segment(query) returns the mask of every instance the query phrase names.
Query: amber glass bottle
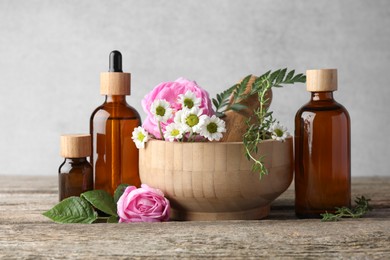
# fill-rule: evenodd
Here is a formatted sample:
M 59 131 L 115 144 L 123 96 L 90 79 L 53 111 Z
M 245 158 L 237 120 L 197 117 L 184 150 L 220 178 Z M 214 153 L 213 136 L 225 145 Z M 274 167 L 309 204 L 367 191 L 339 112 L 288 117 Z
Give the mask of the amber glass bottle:
M 105 96 L 105 102 L 92 113 L 90 121 L 90 130 L 92 138 L 92 144 L 93 150 L 91 160 L 94 169 L 95 183 L 94 185 L 95 189 L 101 189 L 113 194 L 118 185 L 122 183 L 126 183 L 130 185 L 140 186 L 140 180 L 138 170 L 138 150 L 131 138 L 133 130 L 141 124 L 140 116 L 136 110 L 127 104 L 125 96 L 130 94 L 130 73 L 122 73 L 122 58 L 121 53 L 117 51 L 113 51 L 110 55 L 110 67 L 109 72 L 101 73 L 101 94 Z
M 324 69 L 322 70 L 309 70 L 306 72 L 307 76 L 307 90 L 311 92 L 311 100 L 298 111 L 295 118 L 295 208 L 297 217 L 320 217 L 320 214 L 325 212 L 334 213 L 336 207 L 350 207 L 351 199 L 351 186 L 350 182 L 351 178 L 350 143 L 350 118 L 347 110 L 333 99 L 333 91 L 337 90 L 337 69 Z
M 86 157 L 90 156 L 91 152 L 91 139 L 90 135 L 61 135 L 61 156 L 66 158 L 59 168 L 59 200 L 61 201 L 66 198 L 72 196 L 78 196 L 82 193 L 93 189 L 93 172 L 91 164 L 88 161 Z

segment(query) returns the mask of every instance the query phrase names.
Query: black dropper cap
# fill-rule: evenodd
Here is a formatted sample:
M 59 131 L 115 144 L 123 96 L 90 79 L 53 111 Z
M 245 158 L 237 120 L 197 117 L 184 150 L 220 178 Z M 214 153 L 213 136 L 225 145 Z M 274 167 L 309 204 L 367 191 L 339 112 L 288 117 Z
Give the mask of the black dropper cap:
M 111 52 L 109 56 L 109 72 L 123 72 L 122 69 L 122 56 L 120 52 L 116 50 L 115 50 Z

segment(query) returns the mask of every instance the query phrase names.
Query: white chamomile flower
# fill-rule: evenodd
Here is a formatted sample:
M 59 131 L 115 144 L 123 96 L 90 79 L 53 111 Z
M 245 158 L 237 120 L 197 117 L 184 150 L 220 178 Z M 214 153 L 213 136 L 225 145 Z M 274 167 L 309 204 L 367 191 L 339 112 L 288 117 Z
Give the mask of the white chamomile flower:
M 218 141 L 222 138 L 223 134 L 221 133 L 226 132 L 225 123 L 224 121 L 214 115 L 212 117 L 206 116 L 203 117 L 200 129 L 200 135 L 201 135 L 211 141 L 215 140 Z
M 174 122 L 178 124 L 182 124 L 183 122 L 182 123 L 183 110 L 180 110 L 176 112 L 174 116 Z
M 276 140 L 284 142 L 283 141 L 289 136 L 289 132 L 287 132 L 287 128 L 283 126 L 278 122 L 273 124 L 272 125 L 269 130 L 271 133 L 272 139 Z
M 158 99 L 153 102 L 151 106 L 151 112 L 159 122 L 167 122 L 172 115 L 172 109 L 169 102 L 163 99 Z
M 175 140 L 178 140 L 182 138 L 183 136 L 183 134 L 182 125 L 177 123 L 172 123 L 167 126 L 166 125 L 166 129 L 164 135 L 165 140 L 172 142 Z
M 145 143 L 147 142 L 149 138 L 149 134 L 148 133 L 145 129 L 140 126 L 136 128 L 135 128 L 133 132 L 132 133 L 132 138 L 138 149 L 143 148 L 145 147 Z
M 202 113 L 202 109 L 195 107 L 191 108 L 193 109 L 182 111 L 181 117 L 181 121 L 184 133 L 185 132 L 191 132 L 199 133 L 201 120 Z
M 192 91 L 188 90 L 184 93 L 186 94 L 181 94 L 178 96 L 178 100 L 182 107 L 184 110 L 184 108 L 191 109 L 194 107 L 200 107 L 201 103 L 201 98 L 197 98 L 197 96 Z

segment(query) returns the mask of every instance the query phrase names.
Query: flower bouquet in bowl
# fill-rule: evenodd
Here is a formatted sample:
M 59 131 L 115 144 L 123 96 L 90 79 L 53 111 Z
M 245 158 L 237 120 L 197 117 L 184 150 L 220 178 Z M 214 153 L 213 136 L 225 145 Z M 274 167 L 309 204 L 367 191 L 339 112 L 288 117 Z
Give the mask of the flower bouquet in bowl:
M 292 138 L 284 127 L 274 119 L 269 108 L 272 97 L 272 87 L 280 87 L 285 84 L 292 84 L 305 81 L 305 75 L 282 69 L 273 72 L 269 71 L 258 77 L 250 75 L 221 93 L 211 100 L 207 92 L 195 82 L 180 78 L 176 81 L 160 83 L 141 101 L 147 117 L 142 126 L 135 129 L 132 138 L 140 150 L 139 169 L 142 183 L 161 190 L 170 201 L 171 209 L 171 219 L 182 220 L 260 219 L 268 215 L 270 203 L 289 187 L 293 176 L 293 163 Z

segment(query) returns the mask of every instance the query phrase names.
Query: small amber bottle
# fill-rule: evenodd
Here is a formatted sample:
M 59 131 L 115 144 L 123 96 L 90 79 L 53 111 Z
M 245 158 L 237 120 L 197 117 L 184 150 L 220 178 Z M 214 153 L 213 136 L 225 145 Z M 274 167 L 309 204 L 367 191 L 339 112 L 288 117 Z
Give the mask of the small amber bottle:
M 91 164 L 88 162 L 87 158 L 91 153 L 91 137 L 88 135 L 62 135 L 60 139 L 61 141 L 61 156 L 66 158 L 59 168 L 59 200 L 61 201 L 66 198 L 72 196 L 77 196 L 86 191 L 93 189 L 93 173 Z
M 101 189 L 113 194 L 119 184 L 124 183 L 136 186 L 140 186 L 140 180 L 138 170 L 138 150 L 131 138 L 133 130 L 141 124 L 141 120 L 137 111 L 126 103 L 126 95 L 130 95 L 130 73 L 123 73 L 122 68 L 122 57 L 120 51 L 114 51 L 110 53 L 110 63 L 109 72 L 102 72 L 100 78 L 101 82 L 100 91 L 102 95 L 105 95 L 105 102 L 92 113 L 90 121 L 90 131 L 92 138 L 93 150 L 91 160 L 94 170 L 95 181 L 94 186 L 95 189 Z
M 337 69 L 322 69 L 320 70 L 309 70 L 306 72 L 307 80 L 307 90 L 311 92 L 311 100 L 298 111 L 295 118 L 295 207 L 296 215 L 303 218 L 310 217 L 320 217 L 320 214 L 327 212 L 331 213 L 335 213 L 335 207 L 350 207 L 351 201 L 351 183 L 350 118 L 348 112 L 344 107 L 333 99 L 333 91 L 337 90 Z

